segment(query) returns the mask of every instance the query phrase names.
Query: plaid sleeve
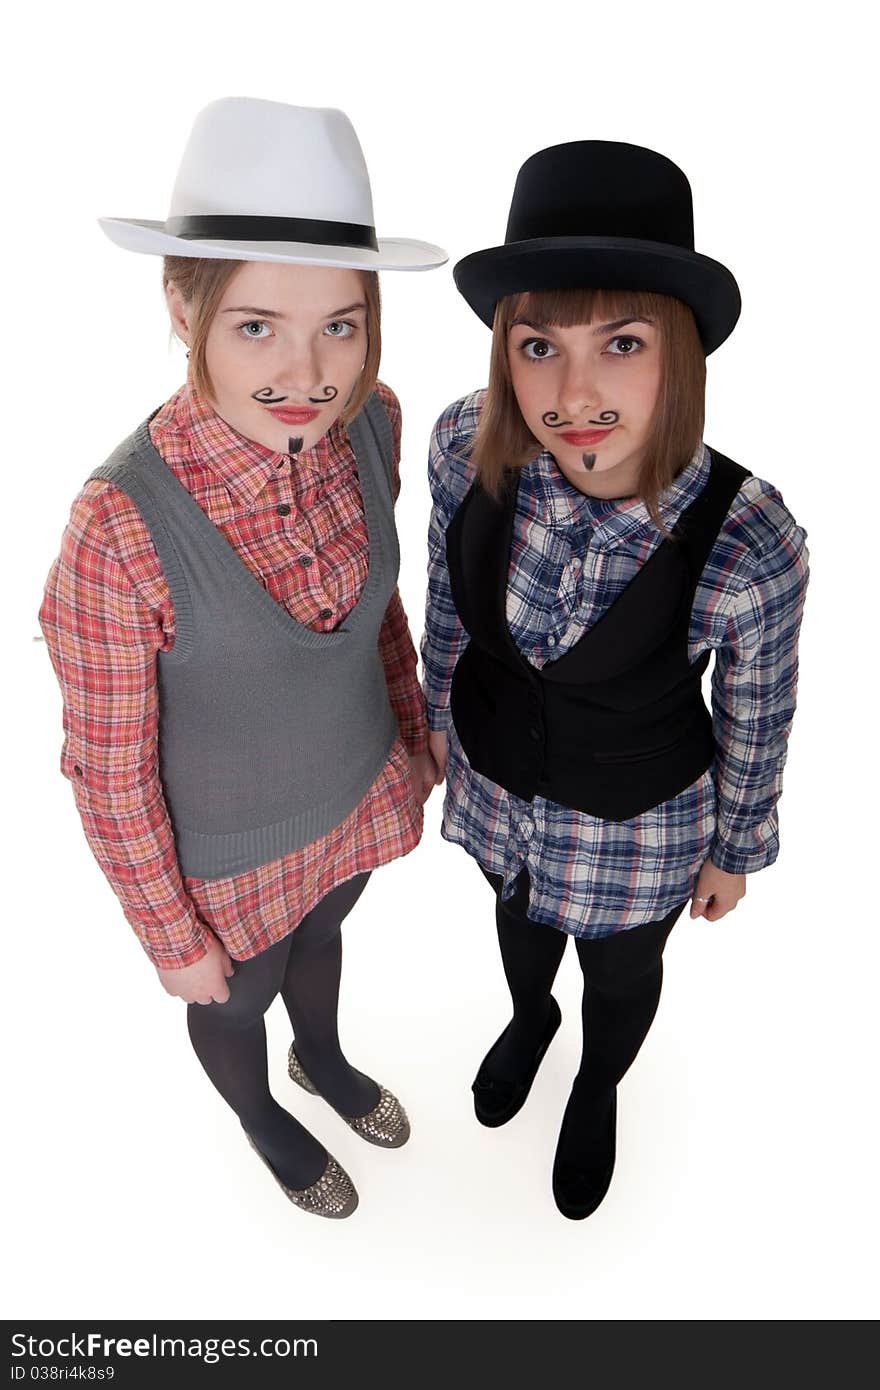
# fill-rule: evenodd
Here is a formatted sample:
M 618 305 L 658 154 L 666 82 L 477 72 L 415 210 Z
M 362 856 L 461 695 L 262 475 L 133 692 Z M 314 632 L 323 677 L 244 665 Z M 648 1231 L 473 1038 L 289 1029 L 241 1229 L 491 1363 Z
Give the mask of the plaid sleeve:
M 399 591 L 396 587 L 384 617 L 378 640 L 379 653 L 383 663 L 390 701 L 406 748 L 411 755 L 427 748 L 427 729 L 424 698 L 418 679 L 417 656 Z M 383 383 L 378 382 L 377 391 L 391 422 L 393 441 L 393 495 L 396 502 L 400 490 L 400 466 L 402 423 L 401 409 L 395 393 Z
M 795 708 L 798 670 L 798 640 L 809 574 L 805 532 L 789 517 L 790 524 L 757 556 L 753 572 L 736 597 L 728 616 L 725 635 L 717 652 L 712 679 L 712 713 L 716 748 L 717 833 L 710 857 L 719 868 L 731 873 L 750 873 L 774 863 L 779 851 L 777 803 L 782 792 L 782 777 Z
M 85 490 L 75 501 L 59 554 L 50 571 L 38 617 L 63 697 L 64 740 L 60 769 L 69 778 L 88 842 L 148 957 L 158 966 L 172 969 L 193 963 L 203 956 L 209 935 L 199 922 L 182 880 L 158 771 L 158 701 L 155 659 L 164 639 L 160 620 L 136 592 L 96 510 L 96 498 Z
M 432 505 L 428 534 L 428 579 L 425 624 L 421 645 L 428 724 L 431 730 L 447 731 L 449 723 L 449 702 L 451 683 L 456 664 L 469 639 L 459 620 L 452 597 L 446 560 L 445 541 L 446 529 L 473 481 L 473 468 L 467 463 L 466 450 L 478 422 L 481 391 L 453 403 L 438 419 L 431 436 L 428 466 Z

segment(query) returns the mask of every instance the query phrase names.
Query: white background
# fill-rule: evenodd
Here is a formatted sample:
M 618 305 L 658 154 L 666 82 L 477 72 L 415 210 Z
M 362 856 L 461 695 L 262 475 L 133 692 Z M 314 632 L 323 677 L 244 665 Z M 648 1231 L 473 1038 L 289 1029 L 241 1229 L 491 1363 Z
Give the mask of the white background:
M 4 515 L 6 848 L 3 984 L 7 1317 L 867 1318 L 876 1225 L 873 1062 L 876 985 L 876 608 L 870 601 L 876 562 L 876 253 L 869 199 L 867 36 L 854 5 L 577 4 L 171 5 L 17 9 L 6 108 Z M 723 923 L 681 920 L 667 946 L 665 990 L 654 1029 L 621 1089 L 618 1167 L 609 1197 L 587 1223 L 565 1222 L 551 1202 L 550 1173 L 559 1120 L 579 1055 L 579 973 L 570 947 L 557 984 L 565 1020 L 523 1113 L 499 1132 L 475 1124 L 468 1090 L 476 1065 L 508 1013 L 488 889 L 473 863 L 439 837 L 440 792 L 429 803 L 423 845 L 374 877 L 346 928 L 341 1033 L 351 1059 L 394 1089 L 409 1107 L 414 1137 L 399 1153 L 364 1146 L 327 1107 L 285 1079 L 286 1019 L 278 1003 L 268 1017 L 274 1090 L 353 1173 L 362 1204 L 350 1222 L 325 1223 L 291 1208 L 252 1153 L 189 1049 L 182 1005 L 164 995 L 84 843 L 69 786 L 59 777 L 60 700 L 35 615 L 74 493 L 92 468 L 184 379 L 182 349 L 169 346 L 157 258 L 123 253 L 100 234 L 97 215 L 163 218 L 181 150 L 196 110 L 224 94 L 342 107 L 355 123 L 370 166 L 379 234 L 421 237 L 448 247 L 451 260 L 502 240 L 515 173 L 530 152 L 564 139 L 605 138 L 652 145 L 685 168 L 694 190 L 697 247 L 733 269 L 745 301 L 740 326 L 710 361 L 707 440 L 777 485 L 809 536 L 813 573 L 803 633 L 800 695 L 781 807 L 783 853 Z M 425 589 L 426 448 L 433 419 L 454 398 L 485 383 L 490 335 L 455 292 L 449 266 L 426 274 L 384 274 L 384 376 L 404 403 L 401 590 L 418 641 Z

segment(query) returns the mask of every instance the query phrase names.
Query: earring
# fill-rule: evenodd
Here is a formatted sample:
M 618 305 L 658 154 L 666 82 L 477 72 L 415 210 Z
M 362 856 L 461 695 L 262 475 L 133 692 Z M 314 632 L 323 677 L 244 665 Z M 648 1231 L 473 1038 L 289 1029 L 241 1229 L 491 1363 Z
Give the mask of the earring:
M 190 351 L 187 351 L 185 355 L 188 360 L 190 357 Z

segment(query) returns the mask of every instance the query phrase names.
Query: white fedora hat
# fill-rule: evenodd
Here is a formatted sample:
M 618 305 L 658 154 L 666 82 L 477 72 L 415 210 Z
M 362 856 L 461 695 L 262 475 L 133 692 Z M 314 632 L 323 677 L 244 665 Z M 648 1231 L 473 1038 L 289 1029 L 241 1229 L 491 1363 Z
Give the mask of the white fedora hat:
M 217 100 L 198 113 L 182 158 L 165 222 L 116 218 L 97 219 L 107 236 L 125 249 L 146 254 L 301 263 L 359 269 L 423 270 L 443 264 L 449 257 L 440 247 L 418 240 L 376 237 L 368 171 L 357 136 L 347 116 L 338 109 L 295 106 L 258 99 L 234 97 Z

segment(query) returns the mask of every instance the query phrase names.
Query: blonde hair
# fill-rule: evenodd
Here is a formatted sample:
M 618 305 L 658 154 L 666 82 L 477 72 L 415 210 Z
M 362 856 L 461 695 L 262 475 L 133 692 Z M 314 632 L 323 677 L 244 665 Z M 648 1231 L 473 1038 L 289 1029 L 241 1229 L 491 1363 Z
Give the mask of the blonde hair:
M 214 392 L 206 361 L 206 343 L 211 326 L 227 287 L 234 274 L 246 262 L 224 259 L 169 256 L 163 259 L 163 290 L 171 283 L 177 287 L 189 310 L 192 334 L 189 353 L 189 376 L 192 386 L 199 395 L 213 402 Z M 381 309 L 378 273 L 359 270 L 366 307 L 367 352 L 364 365 L 350 399 L 343 407 L 340 416 L 343 425 L 348 425 L 375 389 L 381 354 Z
M 572 289 L 514 294 L 500 300 L 495 311 L 488 387 L 470 456 L 481 484 L 496 498 L 500 496 L 505 469 L 523 467 L 544 447 L 534 436 L 523 419 L 512 385 L 508 356 L 508 333 L 514 318 L 525 314 L 535 322 L 564 327 L 627 316 L 649 318 L 658 326 L 661 349 L 661 376 L 646 449 L 636 488 L 655 525 L 667 535 L 658 513 L 659 496 L 688 463 L 702 438 L 705 407 L 705 355 L 691 308 L 675 298 L 655 293 L 591 289 Z

